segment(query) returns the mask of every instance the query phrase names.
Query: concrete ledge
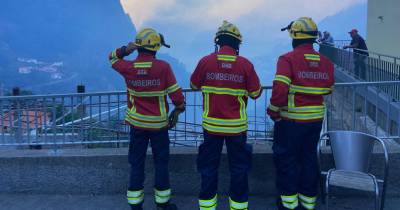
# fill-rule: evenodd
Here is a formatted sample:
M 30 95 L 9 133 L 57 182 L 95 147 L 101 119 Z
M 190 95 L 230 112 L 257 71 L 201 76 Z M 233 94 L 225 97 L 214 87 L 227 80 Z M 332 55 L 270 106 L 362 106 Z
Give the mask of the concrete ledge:
M 0 193 L 38 193 L 61 194 L 108 194 L 121 193 L 125 192 L 129 176 L 129 165 L 127 161 L 127 149 L 95 149 L 91 150 L 60 150 L 57 152 L 50 150 L 28 151 L 14 151 L 2 152 L 0 159 Z M 191 195 L 197 194 L 199 187 L 200 179 L 196 167 L 197 148 L 171 148 L 170 170 L 171 183 L 176 193 Z M 265 193 L 265 188 L 272 188 L 273 181 L 265 182 L 265 180 L 274 180 L 264 178 L 273 176 L 272 161 L 271 154 L 265 146 L 264 149 L 256 149 L 254 156 L 253 168 L 256 168 L 250 176 L 251 184 L 253 186 L 252 192 L 258 194 Z M 150 151 L 146 163 L 146 189 L 152 192 L 153 174 L 153 165 Z M 220 171 L 221 189 L 228 189 L 229 176 L 226 158 L 224 154 Z
M 2 151 L 0 158 L 0 193 L 58 194 L 123 194 L 126 190 L 129 174 L 129 166 L 127 160 L 127 149 L 88 149 L 86 150 L 60 150 L 56 152 L 47 150 L 31 151 Z M 171 181 L 174 192 L 181 195 L 196 195 L 199 189 L 200 179 L 196 167 L 197 148 L 172 148 L 170 161 Z M 266 145 L 257 145 L 256 151 L 253 157 L 253 168 L 249 176 L 251 195 L 271 196 L 275 194 L 275 173 L 270 146 Z M 391 174 L 388 186 L 388 195 L 398 196 L 400 191 L 400 172 L 400 161 L 399 154 L 391 154 Z M 220 191 L 222 195 L 228 191 L 229 183 L 229 174 L 226 155 L 223 155 L 220 170 Z M 149 154 L 146 163 L 146 191 L 152 192 L 153 178 L 153 168 L 152 159 Z M 332 158 L 326 154 L 323 158 L 323 165 L 326 169 L 332 166 Z M 382 159 L 378 158 L 373 168 L 380 168 Z M 375 154 L 380 157 L 382 154 Z

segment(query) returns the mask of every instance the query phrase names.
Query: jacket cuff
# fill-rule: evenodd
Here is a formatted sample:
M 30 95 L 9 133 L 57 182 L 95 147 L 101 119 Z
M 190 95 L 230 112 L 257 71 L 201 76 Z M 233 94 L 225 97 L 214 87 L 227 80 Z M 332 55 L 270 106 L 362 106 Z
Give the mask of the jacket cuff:
M 128 55 L 126 51 L 127 46 L 126 48 L 126 46 L 122 46 L 119 50 L 119 54 L 117 51 L 117 56 L 119 59 L 123 59 L 125 56 L 129 56 Z
M 270 107 L 268 107 L 267 112 L 267 113 L 270 117 L 272 120 L 278 119 L 281 118 L 279 111 L 277 112 L 270 109 Z

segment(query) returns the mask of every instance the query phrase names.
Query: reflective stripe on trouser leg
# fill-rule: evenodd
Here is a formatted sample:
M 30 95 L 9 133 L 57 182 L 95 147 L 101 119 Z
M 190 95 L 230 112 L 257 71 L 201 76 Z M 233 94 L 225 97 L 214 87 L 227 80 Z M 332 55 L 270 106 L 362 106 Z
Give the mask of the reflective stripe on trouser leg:
M 130 174 L 130 178 L 128 190 L 133 191 L 140 190 L 144 188 L 143 184 L 145 176 L 144 172 L 146 155 L 148 144 L 148 140 L 146 136 L 148 131 L 139 130 L 132 128 L 131 129 L 130 141 L 129 148 L 129 152 L 128 156 L 129 158 L 129 162 L 131 166 Z
M 298 125 L 288 121 L 283 120 L 274 124 L 274 136 L 273 153 L 274 162 L 276 169 L 276 185 L 279 195 L 297 195 L 299 191 L 298 190 L 298 182 L 300 171 L 298 165 L 298 151 L 301 146 L 298 140 L 300 135 L 303 131 L 295 127 Z
M 252 155 L 252 149 L 251 145 L 246 144 L 247 136 L 246 134 L 243 134 L 239 136 L 229 136 L 225 137 L 226 141 L 226 146 L 228 155 L 230 175 L 230 183 L 229 196 L 233 201 L 240 202 L 248 202 L 248 193 L 249 189 L 248 184 L 248 173 L 251 167 Z
M 217 204 L 217 195 L 216 195 L 211 199 L 206 200 L 200 199 L 199 200 L 199 206 L 200 210 L 216 210 Z
M 247 200 L 246 202 L 237 202 L 233 200 L 230 198 L 229 197 L 230 209 L 231 210 L 247 210 L 248 208 L 248 204 Z
M 318 194 L 318 185 L 320 178 L 320 172 L 318 162 L 317 153 L 317 149 L 321 131 L 322 124 L 320 121 L 315 123 L 302 123 L 305 125 L 301 125 L 298 122 L 299 129 L 303 129 L 307 131 L 307 135 L 305 135 L 296 139 L 302 144 L 302 151 L 304 151 L 301 157 L 302 169 L 299 178 L 299 182 L 297 186 L 299 195 L 303 195 L 312 198 Z M 299 199 L 301 202 L 301 197 Z
M 155 193 L 155 201 L 157 204 L 161 204 L 169 202 L 171 195 L 171 189 L 167 189 L 167 190 L 160 191 L 156 189 L 154 189 Z
M 298 207 L 298 195 L 296 194 L 294 195 L 281 195 L 281 198 L 282 204 L 285 208 L 290 209 L 296 209 L 294 208 Z
M 302 206 L 308 210 L 312 210 L 315 209 L 316 203 L 316 197 L 312 197 L 306 196 L 302 194 L 299 194 L 299 199 Z
M 213 198 L 217 194 L 218 180 L 218 169 L 220 161 L 224 140 L 224 136 L 218 136 L 210 134 L 205 131 L 204 134 L 204 142 L 198 147 L 199 153 L 197 159 L 197 167 L 198 171 L 201 175 L 201 187 L 199 195 L 199 200 L 207 200 Z
M 153 156 L 154 164 L 154 177 L 155 175 L 154 184 L 154 188 L 160 191 L 164 191 L 170 189 L 169 174 L 168 166 L 169 158 L 169 143 L 168 130 L 165 129 L 160 131 L 154 131 L 149 134 L 151 142 L 151 147 Z
M 143 190 L 133 191 L 129 191 L 128 189 L 127 194 L 127 199 L 129 204 L 132 205 L 138 205 L 142 203 L 144 199 L 144 192 Z

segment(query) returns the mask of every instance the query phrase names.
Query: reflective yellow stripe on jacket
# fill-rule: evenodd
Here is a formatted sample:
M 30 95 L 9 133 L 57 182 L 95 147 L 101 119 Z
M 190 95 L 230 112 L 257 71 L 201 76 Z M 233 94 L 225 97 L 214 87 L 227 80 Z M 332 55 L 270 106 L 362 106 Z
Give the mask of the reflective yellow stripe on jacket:
M 117 56 L 116 52 L 118 51 L 116 50 L 114 50 L 111 54 L 111 56 L 110 61 L 113 66 L 119 59 Z
M 219 87 L 203 86 L 202 89 L 204 99 L 203 122 L 202 124 L 204 129 L 211 132 L 221 133 L 225 133 L 234 134 L 243 132 L 248 129 L 247 120 L 246 105 L 243 96 L 248 96 L 247 90 L 241 89 L 221 88 Z M 236 96 L 240 106 L 239 109 L 240 118 L 236 119 L 224 119 L 207 116 L 209 115 L 210 102 L 209 99 L 210 94 L 227 95 Z
M 321 95 L 328 94 L 330 93 L 332 89 L 330 88 L 311 87 L 310 87 L 295 85 L 290 85 L 289 93 L 299 93 L 310 94 Z
M 135 62 L 134 64 L 134 68 L 151 68 L 152 66 L 152 62 Z
M 167 94 L 175 92 L 180 89 L 180 88 L 178 84 L 175 84 L 171 86 L 166 89 L 166 92 Z
M 270 103 L 268 108 L 273 111 L 275 112 L 279 112 L 281 108 L 273 105 L 271 104 Z
M 169 93 L 173 93 L 181 88 L 177 85 L 179 84 L 175 84 L 162 91 L 147 91 L 145 92 L 141 91 L 137 91 L 130 89 L 128 89 L 130 101 L 132 105 L 131 109 L 127 109 L 126 113 L 125 120 L 134 126 L 137 127 L 143 128 L 158 129 L 166 127 L 168 124 L 168 116 L 166 108 L 165 96 Z M 158 104 L 160 111 L 160 116 L 152 116 L 138 113 L 136 109 L 134 100 L 134 96 L 137 97 L 158 97 Z
M 313 95 L 325 95 L 331 92 L 331 88 L 312 87 L 302 86 L 290 84 L 288 98 L 288 106 L 283 109 L 276 107 L 270 105 L 270 109 L 274 111 L 279 109 L 281 116 L 289 119 L 298 120 L 314 120 L 323 119 L 325 113 L 326 107 L 325 109 L 325 104 L 321 105 L 303 106 L 295 106 L 295 94 L 297 93 Z
M 202 89 L 201 87 L 203 93 L 207 93 L 220 94 L 224 95 L 241 96 L 247 96 L 248 94 L 247 90 L 241 89 L 222 88 L 219 87 L 203 86 L 202 85 Z
M 291 79 L 289 77 L 282 75 L 276 75 L 274 81 L 278 81 L 283 83 L 287 85 L 290 85 L 291 83 Z
M 217 60 L 224 61 L 226 61 L 235 62 L 237 57 L 232 55 L 226 55 L 218 54 L 217 56 Z
M 261 92 L 261 86 L 258 90 L 251 92 L 248 94 L 250 97 L 254 98 L 259 96 Z
M 320 61 L 320 55 L 316 54 L 304 54 L 305 59 L 308 60 L 316 61 Z

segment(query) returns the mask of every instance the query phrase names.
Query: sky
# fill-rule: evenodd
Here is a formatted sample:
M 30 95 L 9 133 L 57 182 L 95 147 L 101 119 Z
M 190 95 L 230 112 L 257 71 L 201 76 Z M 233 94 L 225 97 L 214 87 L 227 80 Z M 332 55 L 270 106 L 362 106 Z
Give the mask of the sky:
M 165 35 L 167 41 L 170 41 L 173 47 L 167 51 L 172 55 L 183 59 L 188 68 L 192 69 L 201 55 L 209 53 L 213 48 L 213 37 L 219 25 L 225 20 L 231 21 L 239 27 L 242 33 L 244 40 L 242 48 L 242 52 L 248 56 L 253 57 L 262 56 L 268 53 L 272 49 L 284 43 L 290 42 L 287 33 L 283 33 L 279 30 L 298 17 L 309 16 L 318 22 L 329 16 L 334 15 L 357 4 L 366 2 L 368 0 L 249 0 L 145 0 L 120 0 L 125 11 L 130 17 L 138 30 L 147 27 L 154 27 Z M 188 52 L 188 49 L 192 49 L 196 50 L 196 56 L 194 52 Z

